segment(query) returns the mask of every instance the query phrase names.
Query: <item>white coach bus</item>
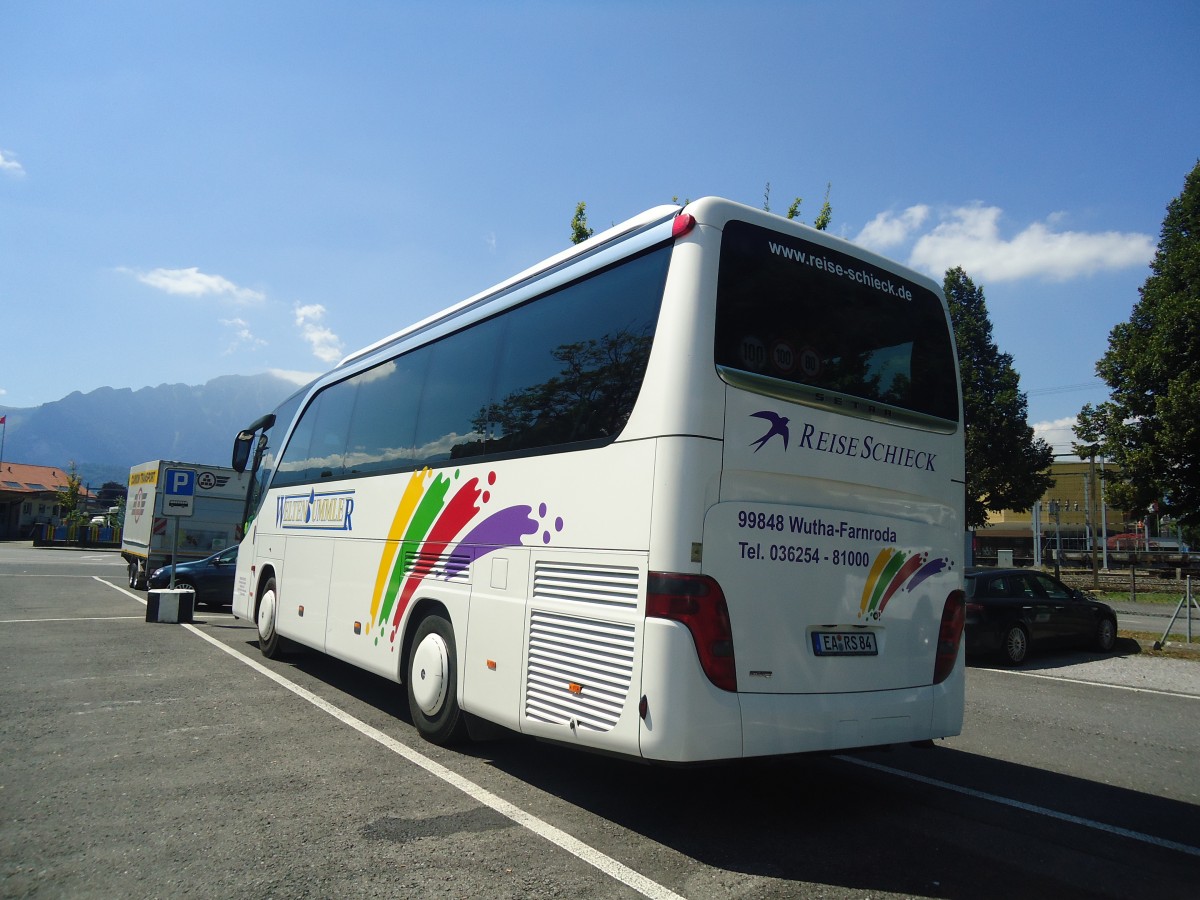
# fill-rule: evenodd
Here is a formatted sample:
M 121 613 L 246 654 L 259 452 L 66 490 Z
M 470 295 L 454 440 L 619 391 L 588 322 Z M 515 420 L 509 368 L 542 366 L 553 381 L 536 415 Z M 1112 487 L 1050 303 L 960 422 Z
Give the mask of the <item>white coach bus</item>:
M 723 199 L 651 209 L 484 292 L 352 355 L 237 436 L 234 465 L 255 472 L 246 534 L 239 552 L 233 612 L 256 622 L 261 650 L 271 658 L 292 642 L 332 655 L 404 685 L 413 722 L 424 739 L 443 744 L 499 726 L 544 740 L 663 762 L 715 760 L 924 741 L 960 733 L 964 705 L 963 614 L 964 443 L 957 361 L 945 300 L 934 281 L 820 231 Z

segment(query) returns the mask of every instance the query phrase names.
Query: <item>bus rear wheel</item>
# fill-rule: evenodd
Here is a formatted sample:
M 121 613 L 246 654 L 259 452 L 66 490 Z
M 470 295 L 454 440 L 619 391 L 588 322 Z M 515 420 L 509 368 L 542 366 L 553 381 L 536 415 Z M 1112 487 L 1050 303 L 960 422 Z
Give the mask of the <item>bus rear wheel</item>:
M 413 722 L 422 738 L 436 745 L 445 746 L 461 741 L 466 736 L 466 720 L 457 702 L 457 667 L 454 635 L 451 623 L 441 615 L 434 613 L 422 620 L 416 630 L 409 655 L 406 677 L 408 703 Z
M 276 582 L 274 577 L 269 577 L 260 596 L 256 620 L 260 650 L 264 656 L 270 659 L 277 659 L 281 654 L 281 639 L 276 629 L 276 617 L 278 600 Z

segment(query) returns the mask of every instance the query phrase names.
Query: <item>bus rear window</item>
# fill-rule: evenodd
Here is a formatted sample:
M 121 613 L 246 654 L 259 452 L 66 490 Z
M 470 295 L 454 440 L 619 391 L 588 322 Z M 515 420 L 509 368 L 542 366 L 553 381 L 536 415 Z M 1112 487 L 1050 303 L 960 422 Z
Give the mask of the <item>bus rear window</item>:
M 736 380 L 741 387 L 761 384 L 766 392 L 793 392 L 802 403 L 807 395 L 859 398 L 887 409 L 905 411 L 953 422 L 959 419 L 953 340 L 940 297 L 927 288 L 829 248 L 743 222 L 730 221 L 723 232 L 717 294 L 715 360 L 719 368 L 753 376 Z

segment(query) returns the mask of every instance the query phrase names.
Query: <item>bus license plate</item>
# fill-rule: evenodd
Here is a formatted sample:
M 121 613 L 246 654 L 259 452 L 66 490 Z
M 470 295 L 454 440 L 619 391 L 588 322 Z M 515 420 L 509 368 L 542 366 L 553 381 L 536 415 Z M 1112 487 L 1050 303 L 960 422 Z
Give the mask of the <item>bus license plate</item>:
M 819 656 L 848 655 L 878 655 L 876 636 L 873 632 L 815 632 L 811 635 L 815 654 Z

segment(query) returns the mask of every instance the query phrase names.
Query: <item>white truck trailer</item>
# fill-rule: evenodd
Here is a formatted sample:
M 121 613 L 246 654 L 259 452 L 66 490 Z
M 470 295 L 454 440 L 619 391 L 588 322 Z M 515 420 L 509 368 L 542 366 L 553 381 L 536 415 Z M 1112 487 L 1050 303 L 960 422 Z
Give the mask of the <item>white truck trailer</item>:
M 147 575 L 157 568 L 171 563 L 173 546 L 177 539 L 176 562 L 205 558 L 238 542 L 249 476 L 226 467 L 162 460 L 153 460 L 133 467 L 130 471 L 121 552 L 128 566 L 129 586 L 136 589 L 144 588 Z M 190 516 L 172 516 L 165 472 L 173 469 L 193 470 L 195 477 Z

